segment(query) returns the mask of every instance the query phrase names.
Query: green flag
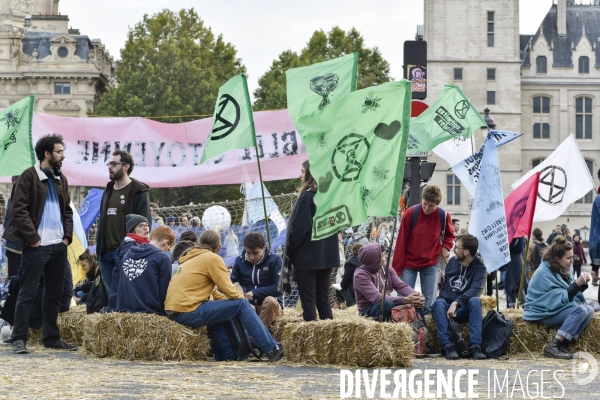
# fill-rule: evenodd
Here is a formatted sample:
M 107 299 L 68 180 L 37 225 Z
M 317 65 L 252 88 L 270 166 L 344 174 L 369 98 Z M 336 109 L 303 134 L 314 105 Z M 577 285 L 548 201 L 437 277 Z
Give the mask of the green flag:
M 488 125 L 466 97 L 459 87 L 452 85 L 445 85 L 437 101 L 410 123 L 410 136 L 408 146 L 408 153 L 430 151 L 439 144 L 460 135 L 465 138 L 470 138 L 475 130 Z
M 233 77 L 220 87 L 217 101 L 213 117 L 213 125 L 201 158 L 198 164 L 202 164 L 207 160 L 218 156 L 230 150 L 254 147 L 256 142 L 255 135 L 255 130 L 251 105 L 245 75 L 241 74 Z
M 310 158 L 311 173 L 319 185 L 315 198 L 317 210 L 313 220 L 313 240 L 330 236 L 339 230 L 365 222 L 369 216 L 396 216 L 402 187 L 410 117 L 411 93 L 411 83 L 405 79 L 399 82 L 390 82 L 353 92 L 321 110 L 299 118 L 299 123 L 306 135 L 302 138 Z
M 295 125 L 300 117 L 322 109 L 327 105 L 342 98 L 356 89 L 358 62 L 358 53 L 353 53 L 345 56 L 304 67 L 290 69 L 286 71 L 287 89 L 287 103 L 289 113 Z M 302 138 L 304 132 L 299 131 Z
M 21 174 L 24 170 L 35 164 L 35 157 L 32 136 L 32 127 L 35 96 L 31 95 L 0 111 L 0 176 L 9 176 Z

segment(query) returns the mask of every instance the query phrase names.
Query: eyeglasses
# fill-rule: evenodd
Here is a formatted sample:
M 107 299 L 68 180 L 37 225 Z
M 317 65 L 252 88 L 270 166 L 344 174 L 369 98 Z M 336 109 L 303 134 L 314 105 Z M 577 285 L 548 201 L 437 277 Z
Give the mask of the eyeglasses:
M 64 150 L 59 150 L 61 151 L 52 151 L 52 152 L 57 154 L 62 155 L 64 154 Z
M 140 223 L 135 227 L 144 228 L 149 228 L 149 224 L 147 223 Z
M 112 162 L 108 162 L 106 165 L 113 168 L 117 166 L 119 164 L 127 164 L 123 162 L 119 162 L 111 161 Z

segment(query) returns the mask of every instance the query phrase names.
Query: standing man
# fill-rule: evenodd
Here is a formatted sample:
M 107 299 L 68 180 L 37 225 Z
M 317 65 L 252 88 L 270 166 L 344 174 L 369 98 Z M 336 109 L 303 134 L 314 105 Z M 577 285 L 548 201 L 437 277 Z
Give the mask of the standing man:
M 459 234 L 458 233 L 460 229 L 460 220 L 456 219 L 452 219 L 452 222 L 455 234 Z
M 62 294 L 65 281 L 65 271 L 67 263 L 67 246 L 72 242 L 73 218 L 67 180 L 60 170 L 64 156 L 64 144 L 62 136 L 54 134 L 44 136 L 36 142 L 35 151 L 39 163 L 25 170 L 19 179 L 12 199 L 10 219 L 4 233 L 3 238 L 22 246 L 21 276 L 20 289 L 15 308 L 15 324 L 12 334 L 13 354 L 28 354 L 26 346 L 29 333 L 29 319 L 33 300 L 36 296 L 41 276 L 44 280 L 43 303 L 43 334 L 42 341 L 46 348 L 56 348 L 76 351 L 77 346 L 64 342 L 61 338 L 57 322 Z
M 442 192 L 438 185 L 430 184 L 423 188 L 421 203 L 409 208 L 403 215 L 392 263 L 392 267 L 404 282 L 414 289 L 416 284 L 417 275 L 420 275 L 421 292 L 425 297 L 424 313 L 430 312 L 438 287 L 438 277 L 440 270 L 439 261 L 447 263 L 450 252 L 454 244 L 455 235 L 450 214 L 438 207 L 442 199 Z
M 117 150 L 112 153 L 111 161 L 107 163 L 110 181 L 107 185 L 101 201 L 101 210 L 97 233 L 97 248 L 95 252 L 99 255 L 101 274 L 108 295 L 110 295 L 113 269 L 117 266 L 117 250 L 126 234 L 126 215 L 135 214 L 145 217 L 147 221 L 152 221 L 149 200 L 149 186 L 129 176 L 134 170 L 134 162 L 131 154 L 123 150 Z

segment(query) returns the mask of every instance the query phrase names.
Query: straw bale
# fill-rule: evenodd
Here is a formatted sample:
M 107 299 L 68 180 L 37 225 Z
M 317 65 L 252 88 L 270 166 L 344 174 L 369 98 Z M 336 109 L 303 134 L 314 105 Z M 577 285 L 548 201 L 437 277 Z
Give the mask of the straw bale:
M 130 360 L 151 360 L 155 361 L 186 360 L 190 361 L 207 360 L 210 344 L 206 329 L 202 328 L 193 330 L 162 316 L 150 314 L 108 313 L 89 319 L 85 325 L 85 338 L 84 343 L 86 350 L 99 357 L 111 357 Z
M 480 298 L 482 305 L 483 316 L 485 316 L 489 310 L 496 309 L 497 302 L 495 297 L 485 295 L 481 295 Z
M 291 322 L 285 325 L 283 336 L 283 343 L 288 361 L 323 365 L 329 364 L 364 367 L 406 367 L 411 365 L 411 360 L 414 356 L 413 331 L 406 323 L 379 323 L 370 319 L 358 316 L 355 309 L 350 308 L 345 310 L 337 310 L 333 320 L 305 322 Z
M 58 321 L 57 321 L 60 331 L 61 338 L 67 342 L 75 344 L 79 346 L 83 346 L 85 320 L 88 315 L 85 306 L 80 306 L 69 309 L 69 311 L 59 314 Z
M 288 308 L 283 309 L 283 315 L 275 319 L 269 328 L 273 338 L 279 342 L 281 342 L 283 335 L 284 329 L 287 324 L 293 322 L 300 322 L 304 320 L 300 312 L 293 308 Z

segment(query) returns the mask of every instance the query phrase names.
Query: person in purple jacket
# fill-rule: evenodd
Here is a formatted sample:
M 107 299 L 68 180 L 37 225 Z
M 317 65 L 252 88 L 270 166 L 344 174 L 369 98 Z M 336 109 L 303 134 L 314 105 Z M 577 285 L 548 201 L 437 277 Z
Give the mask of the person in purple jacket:
M 357 305 L 360 315 L 373 318 L 379 320 L 381 305 L 384 280 L 384 268 L 387 260 L 382 255 L 382 246 L 377 243 L 372 243 L 362 247 L 359 252 L 358 256 L 361 266 L 357 268 L 354 277 L 354 287 Z M 408 304 L 415 306 L 415 308 L 421 308 L 424 304 L 425 300 L 424 296 L 399 279 L 395 271 L 389 267 L 383 321 L 389 321 L 391 314 L 391 310 L 394 306 Z M 390 295 L 394 289 L 398 295 L 395 296 Z

